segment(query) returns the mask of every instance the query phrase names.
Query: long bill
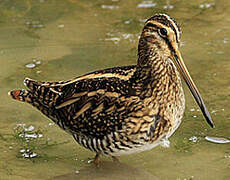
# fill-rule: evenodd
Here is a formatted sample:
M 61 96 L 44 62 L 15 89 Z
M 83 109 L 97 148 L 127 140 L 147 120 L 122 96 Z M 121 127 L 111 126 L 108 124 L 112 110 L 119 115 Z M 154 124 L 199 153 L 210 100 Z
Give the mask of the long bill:
M 209 112 L 205 105 L 203 100 L 199 92 L 190 75 L 186 67 L 179 51 L 178 50 L 173 53 L 173 56 L 176 63 L 176 65 L 183 78 L 184 79 L 192 94 L 200 108 L 208 124 L 213 128 L 214 126 L 214 124 L 211 117 Z

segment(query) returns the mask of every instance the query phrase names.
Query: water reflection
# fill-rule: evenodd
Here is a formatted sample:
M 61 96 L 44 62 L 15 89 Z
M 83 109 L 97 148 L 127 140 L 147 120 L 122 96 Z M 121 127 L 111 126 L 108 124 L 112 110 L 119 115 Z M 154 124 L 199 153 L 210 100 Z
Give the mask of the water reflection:
M 101 162 L 100 167 L 96 167 L 93 163 L 88 166 L 75 171 L 74 173 L 66 174 L 54 177 L 49 180 L 71 180 L 76 179 L 87 180 L 91 179 L 96 180 L 108 180 L 106 179 L 115 180 L 136 180 L 140 179 L 147 180 L 158 180 L 158 178 L 144 170 L 137 168 L 135 168 L 129 165 L 121 163 L 117 163 L 106 161 Z

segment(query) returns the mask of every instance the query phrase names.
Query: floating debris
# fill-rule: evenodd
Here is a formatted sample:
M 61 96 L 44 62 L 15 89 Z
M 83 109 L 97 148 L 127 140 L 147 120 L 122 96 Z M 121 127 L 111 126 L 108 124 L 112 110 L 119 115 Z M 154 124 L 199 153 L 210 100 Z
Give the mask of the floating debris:
M 49 127 L 50 126 L 56 125 L 52 122 L 48 123 Z
M 189 138 L 189 141 L 193 141 L 191 142 L 196 143 L 198 140 L 199 139 L 195 136 L 193 136 Z
M 31 60 L 36 64 L 38 65 L 41 64 L 41 61 L 36 59 Z
M 134 36 L 132 35 L 134 34 L 122 34 L 122 36 L 124 39 L 128 39 Z
M 164 5 L 163 8 L 166 9 L 173 9 L 175 7 L 172 5 Z
M 44 26 L 41 24 L 35 24 L 31 25 L 33 28 L 42 28 Z
M 91 160 L 88 160 L 87 163 L 89 164 L 93 162 L 92 158 Z
M 140 20 L 138 21 L 143 23 L 147 21 L 149 19 L 138 19 Z
M 190 111 L 193 112 L 196 110 L 193 108 L 191 108 Z
M 212 110 L 211 112 L 212 114 L 217 112 L 217 110 Z
M 23 133 L 24 134 L 19 134 L 19 137 L 26 138 L 36 138 L 34 139 L 39 138 L 43 137 L 43 135 L 42 134 L 38 134 L 34 133 L 33 134 Z
M 24 130 L 28 132 L 28 131 L 32 131 L 36 128 L 32 125 L 30 125 L 30 126 L 26 128 L 25 126 L 24 129 Z
M 180 43 L 180 47 L 184 47 L 186 44 L 186 42 L 185 41 L 181 41 Z
M 36 61 L 36 64 L 39 65 L 41 64 L 41 61 L 37 60 L 39 61 Z
M 131 22 L 131 20 L 127 20 L 123 23 L 128 24 L 132 23 Z
M 159 144 L 163 147 L 168 148 L 170 147 L 170 141 L 169 140 L 164 138 L 164 139 L 161 140 L 161 144 Z
M 106 38 L 105 40 L 118 41 L 120 41 L 120 38 L 116 37 L 111 37 L 113 38 Z
M 104 9 L 108 9 L 112 10 L 115 9 L 119 9 L 119 6 L 111 5 L 102 5 L 101 8 Z
M 28 158 L 33 158 L 37 156 L 37 153 L 31 151 L 31 150 L 28 149 L 24 150 L 26 149 L 21 149 L 20 152 L 21 152 L 23 157 Z
M 78 174 L 80 173 L 79 170 L 76 170 L 75 173 Z
M 59 26 L 58 24 L 58 28 L 64 28 L 64 24 L 60 24 Z
M 32 63 L 27 64 L 26 65 L 25 64 L 26 68 L 30 68 L 31 69 L 36 67 L 36 65 Z
M 228 43 L 229 39 L 228 38 L 224 38 L 223 42 L 224 44 Z
M 26 151 L 25 149 L 21 149 L 20 152 L 23 153 Z
M 226 138 L 217 137 L 213 137 L 207 136 L 206 135 L 205 140 L 215 143 L 221 144 L 230 143 L 230 140 Z
M 21 123 L 23 124 L 19 123 L 21 124 L 16 124 L 16 127 L 13 129 L 19 128 L 17 127 L 22 127 L 24 129 L 26 125 L 27 124 Z
M 37 156 L 37 153 L 31 151 L 31 150 L 28 149 L 24 150 L 26 149 L 21 149 L 20 152 L 21 152 L 23 157 L 26 158 L 33 158 Z
M 121 39 L 117 37 L 114 37 L 110 38 L 106 38 L 105 41 L 112 41 L 116 44 L 118 44 L 118 43 L 120 40 Z
M 107 38 L 103 39 L 99 39 L 105 41 L 112 41 L 115 43 L 113 44 L 117 44 L 122 40 L 127 40 L 132 43 L 136 42 L 136 40 L 138 37 L 138 35 L 136 34 L 125 33 L 123 34 L 120 32 L 110 32 L 106 33 Z
M 216 3 L 203 3 L 205 4 L 200 4 L 200 6 L 199 7 L 203 9 L 204 8 L 209 8 L 216 5 L 214 4 Z
M 154 3 L 151 1 L 144 1 L 136 6 L 139 8 L 151 8 L 156 6 L 156 3 Z
M 43 134 L 39 133 L 41 131 L 31 132 L 35 130 L 35 127 L 33 125 L 27 126 L 25 125 L 27 124 L 17 124 L 15 128 L 14 128 L 18 133 L 18 137 L 23 138 L 28 142 L 32 139 L 40 138 L 43 137 Z
M 45 26 L 39 21 L 27 21 L 24 23 L 30 27 L 35 28 L 42 28 Z
M 32 131 L 36 128 L 32 125 L 28 126 L 25 126 L 27 125 L 23 123 L 21 124 L 17 124 L 15 128 L 13 129 L 16 129 L 20 127 L 21 129 L 22 127 L 22 130 L 26 132 Z
M 33 62 L 25 65 L 27 67 L 25 68 L 30 68 L 31 69 L 36 67 L 36 65 L 40 65 L 41 63 L 41 61 L 39 60 L 34 59 L 31 61 Z

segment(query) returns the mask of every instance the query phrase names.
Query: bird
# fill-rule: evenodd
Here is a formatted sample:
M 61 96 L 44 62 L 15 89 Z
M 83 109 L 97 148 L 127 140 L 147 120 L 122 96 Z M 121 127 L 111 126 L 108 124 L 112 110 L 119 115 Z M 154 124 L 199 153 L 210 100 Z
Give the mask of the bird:
M 167 139 L 174 133 L 181 123 L 185 108 L 185 97 L 182 85 L 181 76 L 186 83 L 194 98 L 201 110 L 208 124 L 214 128 L 214 124 L 208 110 L 205 105 L 203 100 L 184 63 L 183 59 L 179 50 L 181 37 L 181 29 L 177 22 L 167 14 L 156 14 L 145 21 L 140 37 L 138 45 L 137 61 L 136 65 L 119 66 L 91 72 L 65 81 L 38 81 L 25 77 L 24 84 L 28 89 L 13 90 L 8 93 L 13 99 L 28 103 L 35 107 L 42 113 L 49 118 L 62 129 L 72 135 L 76 142 L 87 149 L 96 153 L 93 163 L 99 164 L 101 155 L 110 156 L 114 161 L 118 161 L 119 156 L 150 150 L 160 144 L 163 140 Z

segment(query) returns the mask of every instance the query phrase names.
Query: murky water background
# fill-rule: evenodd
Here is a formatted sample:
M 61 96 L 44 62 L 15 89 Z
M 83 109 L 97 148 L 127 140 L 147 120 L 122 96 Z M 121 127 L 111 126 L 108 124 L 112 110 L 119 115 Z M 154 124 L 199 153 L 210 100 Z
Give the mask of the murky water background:
M 230 0 L 206 0 L 182 1 L 174 0 L 170 1 L 148 0 L 139 1 L 135 0 L 65 0 L 61 1 L 55 0 L 1 0 L 0 5 L 0 120 L 0 179 L 137 179 L 173 179 L 177 180 L 200 179 L 230 179 L 230 144 L 216 144 L 208 142 L 203 137 L 210 136 L 230 138 L 230 50 Z M 193 78 L 199 88 L 204 99 L 213 117 L 216 127 L 215 129 L 209 129 L 187 89 L 185 89 L 187 103 L 186 112 L 181 126 L 170 139 L 171 144 L 169 148 L 158 147 L 153 150 L 134 155 L 126 156 L 120 158 L 122 164 L 113 164 L 110 158 L 104 157 L 101 169 L 97 170 L 88 162 L 95 155 L 76 144 L 70 136 L 58 128 L 50 121 L 29 105 L 11 100 L 7 95 L 8 91 L 15 88 L 23 88 L 23 78 L 28 77 L 40 80 L 64 80 L 93 70 L 120 65 L 134 64 L 136 60 L 138 37 L 143 26 L 145 19 L 159 12 L 164 12 L 175 18 L 183 28 L 181 52 Z

